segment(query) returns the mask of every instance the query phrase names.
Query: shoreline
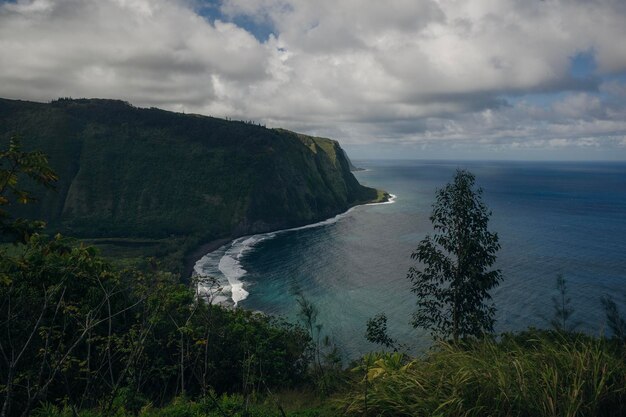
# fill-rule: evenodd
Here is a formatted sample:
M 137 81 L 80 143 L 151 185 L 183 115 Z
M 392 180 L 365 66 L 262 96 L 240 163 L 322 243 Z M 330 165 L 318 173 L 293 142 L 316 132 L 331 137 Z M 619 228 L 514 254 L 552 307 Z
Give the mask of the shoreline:
M 194 272 L 194 267 L 198 260 L 207 254 L 212 252 L 218 249 L 224 245 L 236 239 L 231 237 L 221 237 L 202 244 L 188 254 L 184 260 L 182 281 L 189 283 Z
M 225 237 L 212 240 L 200 245 L 186 256 L 184 262 L 184 274 L 182 278 L 183 282 L 191 283 L 191 278 L 195 272 L 195 265 L 201 258 L 227 244 L 232 242 L 243 236 L 237 236 Z M 389 204 L 395 202 L 396 196 L 381 190 L 377 190 L 378 192 L 377 198 L 367 202 L 360 202 L 351 206 L 346 210 L 330 217 L 300 226 L 267 231 L 262 233 L 271 233 L 282 232 L 304 228 L 313 227 L 317 224 L 334 218 L 346 214 L 358 206 L 362 206 L 382 204 Z
M 185 258 L 183 270 L 183 282 L 189 282 L 194 273 L 194 268 L 196 264 L 202 257 L 243 236 L 239 236 L 223 237 L 209 241 L 199 246 L 188 254 Z M 378 189 L 379 193 L 376 199 L 368 202 L 361 202 L 347 208 L 347 210 L 330 217 L 300 226 L 284 228 L 284 229 L 269 230 L 262 233 L 272 233 L 286 231 L 303 227 L 309 227 L 321 222 L 334 218 L 340 215 L 345 214 L 356 207 L 378 204 L 389 204 L 395 201 L 396 196 Z

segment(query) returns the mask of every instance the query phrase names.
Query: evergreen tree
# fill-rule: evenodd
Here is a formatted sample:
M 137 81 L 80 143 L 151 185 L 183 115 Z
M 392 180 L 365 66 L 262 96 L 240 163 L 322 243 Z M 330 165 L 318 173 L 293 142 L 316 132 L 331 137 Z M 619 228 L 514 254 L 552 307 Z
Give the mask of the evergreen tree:
M 500 247 L 497 234 L 488 231 L 488 223 L 491 213 L 481 199 L 482 189 L 474 189 L 475 177 L 469 171 L 457 170 L 454 181 L 438 191 L 430 218 L 435 232 L 421 241 L 411 257 L 422 265 L 409 268 L 408 277 L 412 283 L 412 291 L 417 297 L 417 309 L 413 316 L 413 325 L 431 330 L 434 336 L 451 337 L 455 340 L 469 336 L 477 336 L 493 330 L 495 307 L 488 301 L 492 298 L 488 292 L 498 284 L 502 278 L 500 270 L 491 268 L 496 259 L 496 252 Z
M 558 274 L 556 280 L 556 288 L 558 292 L 558 296 L 552 296 L 553 308 L 553 318 L 549 321 L 553 329 L 560 332 L 570 332 L 575 330 L 579 323 L 570 323 L 570 319 L 574 311 L 573 307 L 570 307 L 571 299 L 567 294 L 567 288 L 566 281 L 562 274 Z

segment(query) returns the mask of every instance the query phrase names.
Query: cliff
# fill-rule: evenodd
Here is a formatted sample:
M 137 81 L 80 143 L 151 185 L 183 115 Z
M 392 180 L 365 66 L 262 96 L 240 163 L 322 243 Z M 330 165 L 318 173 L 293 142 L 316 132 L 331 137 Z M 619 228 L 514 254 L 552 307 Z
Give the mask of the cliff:
M 332 216 L 354 205 L 380 198 L 377 190 L 360 185 L 350 171 L 351 164 L 336 141 L 303 135 L 280 129 L 271 129 L 248 123 L 170 112 L 154 108 L 147 109 L 137 108 L 121 101 L 93 99 L 62 99 L 48 104 L 0 99 L 0 139 L 6 143 L 11 136 L 20 135 L 24 149 L 44 150 L 60 178 L 55 191 L 41 191 L 39 204 L 20 208 L 20 216 L 47 220 L 51 229 L 80 237 L 162 238 L 193 235 L 204 241 L 221 237 L 237 236 L 306 224 Z

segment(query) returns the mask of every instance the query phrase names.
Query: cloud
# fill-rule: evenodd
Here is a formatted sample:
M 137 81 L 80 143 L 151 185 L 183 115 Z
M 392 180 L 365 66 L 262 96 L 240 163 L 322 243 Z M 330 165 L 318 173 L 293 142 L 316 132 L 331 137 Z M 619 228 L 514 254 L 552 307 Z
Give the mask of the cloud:
M 216 99 L 216 84 L 220 82 L 234 83 L 243 88 L 266 77 L 265 68 L 269 65 L 267 50 L 248 32 L 231 24 L 220 22 L 211 25 L 191 10 L 186 3 L 157 0 L 35 0 L 4 4 L 0 9 L 0 52 L 4 61 L 0 69 L 3 96 L 39 99 L 49 99 L 60 96 L 90 96 L 122 98 L 141 105 L 150 105 L 203 107 Z
M 583 93 L 570 95 L 563 100 L 555 103 L 553 107 L 556 113 L 557 114 L 570 119 L 581 120 L 587 119 L 602 118 L 605 114 L 599 97 Z
M 587 146 L 591 137 L 601 146 L 604 142 L 619 147 L 624 135 L 625 84 L 620 74 L 626 74 L 626 4 L 619 0 L 522 1 L 510 0 L 391 0 L 386 2 L 354 0 L 223 0 L 209 5 L 220 12 L 209 18 L 201 15 L 207 4 L 200 0 L 22 0 L 0 5 L 0 96 L 44 100 L 61 96 L 122 98 L 135 104 L 261 121 L 267 124 L 336 137 L 346 144 L 457 144 L 479 148 L 537 146 L 549 148 Z M 580 78 L 573 67 L 581 55 L 592 62 L 590 73 Z M 263 26 L 263 37 L 254 31 Z

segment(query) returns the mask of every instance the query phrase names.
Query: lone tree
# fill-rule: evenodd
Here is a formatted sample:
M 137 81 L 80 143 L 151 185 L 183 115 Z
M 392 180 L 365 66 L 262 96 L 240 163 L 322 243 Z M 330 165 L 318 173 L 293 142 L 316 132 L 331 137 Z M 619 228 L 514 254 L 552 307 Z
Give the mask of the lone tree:
M 470 336 L 477 336 L 493 330 L 495 308 L 492 303 L 487 303 L 491 298 L 489 291 L 502 280 L 500 269 L 489 270 L 496 260 L 495 254 L 500 247 L 497 234 L 488 231 L 488 223 L 491 213 L 481 199 L 482 188 L 474 189 L 475 176 L 466 170 L 457 170 L 453 181 L 438 191 L 430 218 L 435 232 L 421 241 L 410 257 L 423 265 L 421 270 L 418 266 L 409 268 L 408 277 L 412 283 L 412 292 L 417 295 L 417 309 L 413 316 L 412 326 L 429 329 L 435 337 L 452 337 L 454 341 Z

